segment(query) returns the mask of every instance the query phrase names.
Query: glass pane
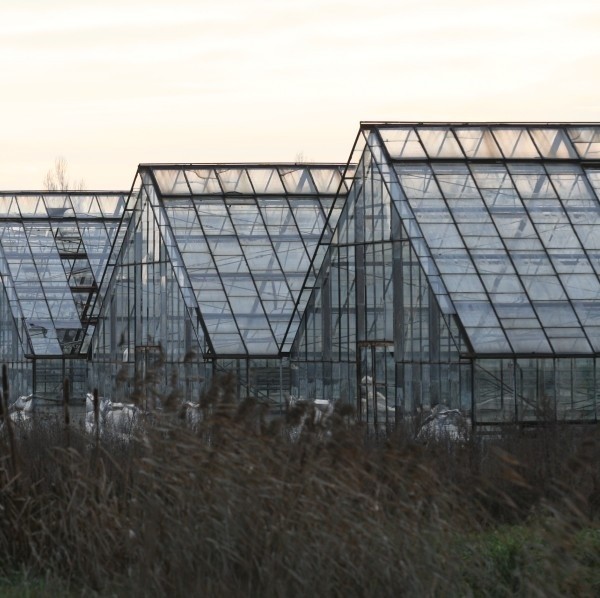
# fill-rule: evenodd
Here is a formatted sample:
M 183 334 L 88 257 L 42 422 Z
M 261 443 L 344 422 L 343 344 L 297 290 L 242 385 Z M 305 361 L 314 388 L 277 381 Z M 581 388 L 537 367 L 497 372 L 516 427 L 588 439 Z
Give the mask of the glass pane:
M 568 137 L 563 129 L 545 128 L 530 128 L 530 132 L 541 154 L 545 158 L 556 159 L 558 158 L 563 159 L 576 158 L 577 155 Z
M 498 320 L 490 303 L 488 302 L 462 301 L 455 301 L 454 303 L 457 312 L 464 326 L 487 327 L 499 327 Z
M 18 207 L 16 200 L 11 196 L 0 196 L 0 216 L 7 217 L 19 217 L 20 215 Z
M 413 128 L 400 128 L 396 129 L 380 128 L 379 132 L 392 159 L 409 158 L 427 158 L 425 152 Z
M 339 169 L 323 169 L 311 168 L 310 171 L 318 192 L 324 194 L 330 194 L 337 193 L 342 179 Z
M 279 171 L 285 187 L 288 193 L 295 194 L 314 194 L 316 190 L 308 168 L 280 168 Z
M 480 158 L 485 159 L 502 157 L 497 145 L 489 129 L 481 127 L 463 127 L 459 128 L 455 128 L 455 133 L 467 158 Z
M 118 217 L 122 215 L 125 209 L 125 198 L 122 196 L 110 196 L 99 196 L 95 198 L 99 205 L 102 212 L 105 217 Z M 94 202 L 92 202 L 92 209 L 94 209 Z
M 396 165 L 396 171 L 399 177 L 402 188 L 406 196 L 410 199 L 438 198 L 442 197 L 441 193 L 437 185 L 430 166 L 425 164 L 408 165 Z
M 239 169 L 225 169 L 217 170 L 217 175 L 221 183 L 221 187 L 225 193 L 253 194 L 253 189 L 245 169 Z
M 222 193 L 222 190 L 214 170 L 209 169 L 186 170 L 186 174 L 192 194 L 196 195 L 209 194 L 218 194 Z
M 248 170 L 255 192 L 258 194 L 281 194 L 286 193 L 277 170 L 273 168 L 268 169 L 264 168 L 254 168 Z
M 572 127 L 568 129 L 568 134 L 580 157 L 586 159 L 600 159 L 600 127 Z
M 44 200 L 47 212 L 49 217 L 53 218 L 74 217 L 75 215 L 69 196 L 59 195 L 45 195 Z
M 453 132 L 448 128 L 435 128 L 419 127 L 417 130 L 424 147 L 427 153 L 430 158 L 463 158 L 463 154 L 459 145 L 454 136 Z
M 447 198 L 480 198 L 480 195 L 467 166 L 459 164 L 435 164 L 434 171 L 443 194 Z
M 471 327 L 466 327 L 466 331 L 475 351 L 482 353 L 511 353 L 511 348 L 507 341 L 505 334 L 500 328 L 486 327 L 477 328 Z
M 185 177 L 182 170 L 178 170 L 154 169 L 153 172 L 162 194 L 167 195 L 189 195 L 190 191 Z
M 514 183 L 519 193 L 523 199 L 536 198 L 555 198 L 556 194 L 544 169 L 541 165 L 529 164 L 509 164 L 509 170 L 513 177 Z
M 493 133 L 503 153 L 504 157 L 508 159 L 521 158 L 539 158 L 539 155 L 532 141 L 526 128 L 494 128 Z
M 562 200 L 587 199 L 595 199 L 594 194 L 580 166 L 568 164 L 547 164 L 547 170 L 559 196 Z
M 21 214 L 24 217 L 36 217 L 47 218 L 47 214 L 43 200 L 40 196 L 18 196 L 17 199 Z

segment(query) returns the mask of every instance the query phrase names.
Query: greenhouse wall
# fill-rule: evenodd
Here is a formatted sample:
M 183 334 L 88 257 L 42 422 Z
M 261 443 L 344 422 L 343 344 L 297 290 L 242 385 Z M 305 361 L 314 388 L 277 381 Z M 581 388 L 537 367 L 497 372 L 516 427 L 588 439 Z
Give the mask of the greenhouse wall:
M 114 400 L 128 400 L 138 394 L 150 408 L 159 404 L 173 391 L 186 398 L 197 397 L 211 369 L 206 367 L 202 359 L 203 337 L 196 321 L 196 314 L 180 257 L 170 237 L 163 208 L 158 201 L 152 180 L 147 172 L 142 172 L 127 203 L 124 238 L 121 248 L 115 246 L 114 267 L 92 348 L 92 359 L 95 385 L 101 394 Z M 183 295 L 187 289 L 188 304 Z
M 474 418 L 477 423 L 482 425 L 514 421 L 529 422 L 553 420 L 564 422 L 596 421 L 598 417 L 598 382 L 597 375 L 598 359 L 591 357 L 565 357 L 552 359 L 521 358 L 515 359 L 478 359 L 475 363 L 475 409 Z
M 461 335 L 453 318 L 443 317 L 405 228 L 394 197 L 399 195 L 398 185 L 391 175 L 376 134 L 365 131 L 359 137 L 354 153 L 359 161 L 348 197 L 308 306 L 292 352 L 293 376 L 293 393 L 308 399 L 342 400 L 355 406 L 361 420 L 376 425 L 388 425 L 440 403 L 465 409 L 471 408 L 471 361 L 460 359 Z

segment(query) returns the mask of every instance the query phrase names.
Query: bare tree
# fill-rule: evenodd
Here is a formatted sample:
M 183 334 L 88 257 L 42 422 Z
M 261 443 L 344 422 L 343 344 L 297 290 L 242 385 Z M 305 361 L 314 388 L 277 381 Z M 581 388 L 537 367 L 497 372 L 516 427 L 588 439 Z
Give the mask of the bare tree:
M 78 183 L 69 182 L 68 171 L 68 165 L 67 160 L 63 157 L 56 157 L 54 167 L 47 172 L 44 181 L 44 190 L 52 191 L 84 190 L 86 186 L 82 178 Z

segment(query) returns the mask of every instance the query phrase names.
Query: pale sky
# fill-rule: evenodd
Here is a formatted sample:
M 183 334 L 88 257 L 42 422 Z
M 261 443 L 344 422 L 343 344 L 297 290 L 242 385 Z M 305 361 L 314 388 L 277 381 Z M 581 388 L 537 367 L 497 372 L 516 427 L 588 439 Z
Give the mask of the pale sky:
M 600 2 L 596 0 L 428 0 L 194 0 L 150 1 L 0 0 L 0 190 L 39 189 L 58 155 L 66 158 L 73 179 L 83 179 L 87 189 L 130 189 L 139 162 L 219 162 L 308 160 L 346 162 L 361 120 L 546 121 L 600 121 Z

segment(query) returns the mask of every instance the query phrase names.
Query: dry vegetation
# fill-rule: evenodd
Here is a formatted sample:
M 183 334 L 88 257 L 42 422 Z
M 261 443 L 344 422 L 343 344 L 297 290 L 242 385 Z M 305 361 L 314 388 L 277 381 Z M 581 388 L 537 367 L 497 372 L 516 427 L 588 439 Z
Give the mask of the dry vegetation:
M 297 411 L 280 420 L 268 420 L 263 406 L 250 402 L 231 408 L 231 381 L 223 380 L 204 399 L 204 419 L 192 429 L 175 413 L 164 413 L 143 424 L 129 444 L 106 434 L 99 439 L 85 435 L 73 422 L 67 435 L 62 421 L 14 430 L 12 449 L 7 425 L 1 433 L 0 492 L 0 590 L 4 595 L 275 596 L 527 596 L 600 595 L 599 471 L 600 441 L 598 427 L 558 427 L 533 430 L 510 429 L 495 439 L 474 439 L 467 443 L 416 443 L 410 430 L 396 430 L 384 439 L 371 437 L 342 410 L 336 412 L 327 429 L 307 424 L 298 439 L 290 440 L 289 429 L 303 414 Z

